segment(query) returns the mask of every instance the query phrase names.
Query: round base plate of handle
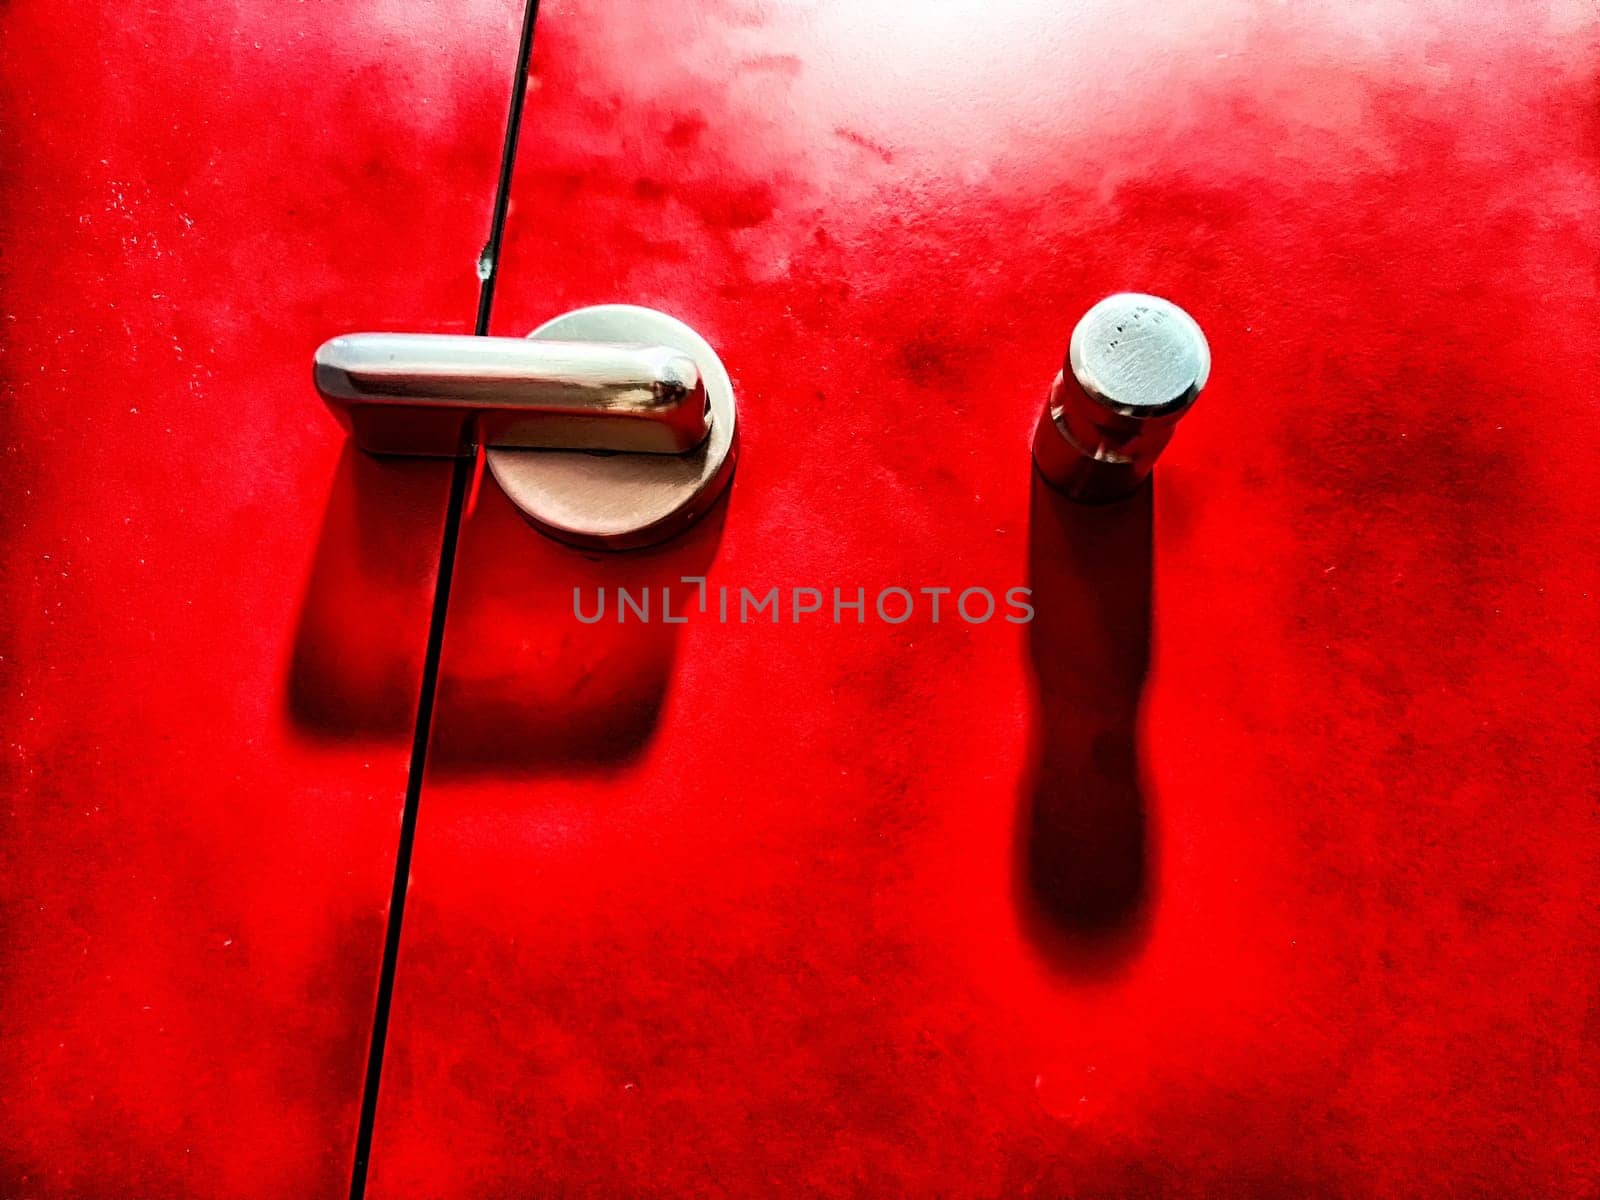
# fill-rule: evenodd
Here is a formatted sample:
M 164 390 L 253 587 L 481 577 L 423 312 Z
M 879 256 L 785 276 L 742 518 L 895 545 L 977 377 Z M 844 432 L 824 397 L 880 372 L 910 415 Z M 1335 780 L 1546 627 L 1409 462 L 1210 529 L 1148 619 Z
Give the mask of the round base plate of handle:
M 731 379 L 717 354 L 699 334 L 678 319 L 649 308 L 622 304 L 585 307 L 552 319 L 531 333 L 529 338 L 571 342 L 589 341 L 671 347 L 692 357 L 702 374 L 710 413 L 710 435 L 687 454 L 643 454 L 574 450 L 488 448 L 487 465 L 506 495 L 536 528 L 560 541 L 583 548 L 634 549 L 655 545 L 679 534 L 713 506 L 731 481 L 737 450 L 736 413 Z

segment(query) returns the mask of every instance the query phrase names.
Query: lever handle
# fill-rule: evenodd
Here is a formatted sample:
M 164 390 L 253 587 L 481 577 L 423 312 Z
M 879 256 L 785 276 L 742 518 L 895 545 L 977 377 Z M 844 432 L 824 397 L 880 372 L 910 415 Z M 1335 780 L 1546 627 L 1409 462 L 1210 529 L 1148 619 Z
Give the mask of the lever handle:
M 394 455 L 459 456 L 473 452 L 478 444 L 496 448 L 606 451 L 684 455 L 706 440 L 712 423 L 707 391 L 693 356 L 663 345 L 419 334 L 359 333 L 333 338 L 316 350 L 313 378 L 318 391 L 363 451 Z
M 602 305 L 579 309 L 548 321 L 525 339 L 363 332 L 330 339 L 315 353 L 313 378 L 321 396 L 361 449 L 377 454 L 457 457 L 486 446 L 485 462 L 508 499 L 535 527 L 558 539 L 584 548 L 625 549 L 655 545 L 686 529 L 708 511 L 729 484 L 737 453 L 737 416 L 732 380 L 714 348 L 689 326 L 663 312 L 631 305 Z

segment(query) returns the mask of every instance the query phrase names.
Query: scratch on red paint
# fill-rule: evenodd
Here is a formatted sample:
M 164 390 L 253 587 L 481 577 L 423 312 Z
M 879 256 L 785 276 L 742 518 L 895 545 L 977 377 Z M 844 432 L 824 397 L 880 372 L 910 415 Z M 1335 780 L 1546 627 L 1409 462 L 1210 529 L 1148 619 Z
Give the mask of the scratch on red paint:
M 484 445 L 480 442 L 477 449 L 473 475 L 465 507 L 464 518 L 469 520 L 475 511 L 477 504 L 483 478 L 486 460 L 486 453 Z

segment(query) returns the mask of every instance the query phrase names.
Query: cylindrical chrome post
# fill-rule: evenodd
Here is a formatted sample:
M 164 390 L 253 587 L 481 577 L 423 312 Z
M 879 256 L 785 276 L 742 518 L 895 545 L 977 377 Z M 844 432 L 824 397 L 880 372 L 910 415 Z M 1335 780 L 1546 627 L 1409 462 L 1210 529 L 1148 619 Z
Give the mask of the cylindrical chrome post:
M 1134 491 L 1147 477 L 1183 413 L 1195 402 L 1210 373 L 1210 350 L 1202 333 L 1192 317 L 1171 302 L 1147 294 L 1117 293 L 1094 305 L 1074 327 L 1064 369 L 1057 375 L 1034 435 L 1033 456 L 1044 479 L 1071 499 L 1092 504 L 1118 499 Z

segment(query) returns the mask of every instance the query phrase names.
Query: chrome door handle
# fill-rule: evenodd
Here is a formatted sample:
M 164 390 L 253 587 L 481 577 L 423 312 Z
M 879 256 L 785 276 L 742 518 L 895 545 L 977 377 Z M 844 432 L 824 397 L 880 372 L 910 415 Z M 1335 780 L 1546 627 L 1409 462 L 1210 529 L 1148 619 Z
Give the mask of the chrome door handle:
M 663 346 L 423 334 L 361 333 L 332 338 L 315 352 L 315 386 L 363 450 L 377 454 L 454 456 L 472 453 L 478 444 L 492 447 L 602 450 L 650 453 L 685 453 L 705 439 L 710 427 L 706 393 L 694 360 L 682 351 Z
M 462 456 L 485 446 L 490 468 L 514 504 L 538 527 L 564 541 L 588 547 L 628 548 L 654 544 L 685 528 L 713 504 L 729 481 L 737 446 L 732 384 L 716 352 L 688 326 L 655 310 L 612 304 L 567 313 L 523 339 L 420 334 L 358 333 L 333 338 L 316 350 L 313 374 L 317 390 L 362 450 L 381 455 Z

